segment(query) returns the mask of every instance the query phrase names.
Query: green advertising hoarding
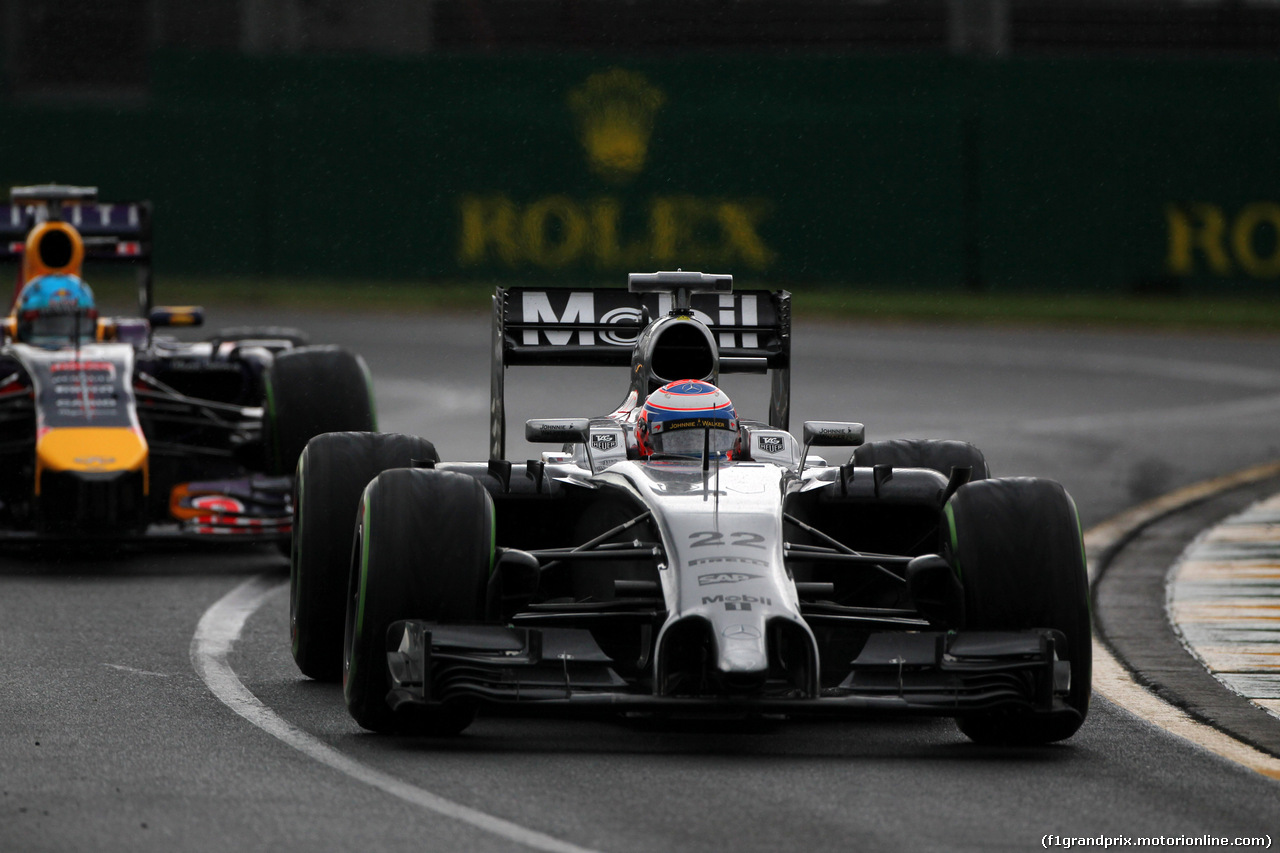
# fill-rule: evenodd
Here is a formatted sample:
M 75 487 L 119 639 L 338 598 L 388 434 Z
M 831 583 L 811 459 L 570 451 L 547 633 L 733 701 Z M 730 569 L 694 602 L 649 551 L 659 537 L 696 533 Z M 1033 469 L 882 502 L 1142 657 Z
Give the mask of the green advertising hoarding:
M 819 282 L 888 287 L 1118 291 L 1175 286 L 1217 293 L 1266 290 L 1280 280 L 1280 168 L 1273 153 L 1280 134 L 1280 66 L 1272 62 L 1209 60 L 964 60 L 941 57 L 804 56 L 531 56 L 397 59 L 162 54 L 153 63 L 151 94 L 145 101 L 101 107 L 0 101 L 1 180 L 11 183 L 58 181 L 98 184 L 106 198 L 150 198 L 156 203 L 156 259 L 160 273 L 393 278 L 459 281 L 619 281 L 627 271 L 680 267 L 730 272 L 749 282 Z
M 981 176 L 980 216 L 985 280 L 994 290 L 1034 282 L 1050 288 L 1113 290 L 1179 285 L 1215 294 L 1267 290 L 1280 282 L 1277 203 L 1280 199 L 1280 162 L 1273 154 L 1280 139 L 1280 65 L 1273 62 L 1220 61 L 1060 61 L 992 63 L 980 68 Z M 1222 219 L 1221 233 L 1213 233 L 1213 217 Z M 1225 254 L 1230 263 L 1213 263 Z

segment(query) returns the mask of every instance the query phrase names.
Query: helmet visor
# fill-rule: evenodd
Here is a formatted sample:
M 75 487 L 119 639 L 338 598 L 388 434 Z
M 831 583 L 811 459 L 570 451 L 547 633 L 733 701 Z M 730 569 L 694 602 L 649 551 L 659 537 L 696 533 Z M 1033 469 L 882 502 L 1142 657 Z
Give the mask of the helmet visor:
M 81 343 L 93 341 L 96 335 L 96 312 L 90 309 L 71 312 L 50 313 L 38 311 L 26 311 L 19 319 L 18 339 L 31 344 L 44 347 L 71 345 L 78 339 Z
M 652 440 L 654 451 L 660 453 L 695 456 L 701 456 L 705 446 L 712 454 L 722 454 L 733 450 L 738 438 L 737 431 L 729 428 L 727 420 L 723 426 L 696 428 L 667 429 L 653 433 Z

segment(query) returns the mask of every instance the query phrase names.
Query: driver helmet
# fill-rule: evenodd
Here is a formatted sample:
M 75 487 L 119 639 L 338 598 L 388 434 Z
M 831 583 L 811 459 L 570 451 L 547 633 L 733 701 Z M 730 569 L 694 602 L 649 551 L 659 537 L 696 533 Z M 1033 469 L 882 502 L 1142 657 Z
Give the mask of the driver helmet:
M 708 382 L 689 379 L 669 383 L 656 390 L 646 399 L 636 425 L 637 446 L 642 457 L 664 454 L 701 458 L 705 446 L 713 456 L 730 457 L 737 446 L 739 423 L 732 402 L 722 390 Z
M 15 309 L 17 325 L 16 337 L 20 341 L 37 346 L 53 347 L 93 341 L 96 336 L 98 314 L 91 289 L 77 276 L 64 274 L 50 274 L 33 278 L 20 292 Z

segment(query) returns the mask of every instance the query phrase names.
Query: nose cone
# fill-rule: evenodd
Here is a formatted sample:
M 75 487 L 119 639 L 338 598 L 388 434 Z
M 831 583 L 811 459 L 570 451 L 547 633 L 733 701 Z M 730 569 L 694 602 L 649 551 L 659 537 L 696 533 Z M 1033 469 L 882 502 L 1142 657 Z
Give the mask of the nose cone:
M 39 489 L 39 473 L 45 471 L 72 471 L 91 474 L 144 470 L 148 457 L 148 445 L 140 432 L 128 427 L 71 427 L 49 430 L 39 437 L 36 450 L 37 464 L 37 493 Z
M 738 618 L 724 621 L 718 626 L 716 672 L 717 679 L 725 692 L 736 693 L 753 692 L 762 689 L 767 681 L 769 666 L 763 619 L 750 612 L 735 614 Z

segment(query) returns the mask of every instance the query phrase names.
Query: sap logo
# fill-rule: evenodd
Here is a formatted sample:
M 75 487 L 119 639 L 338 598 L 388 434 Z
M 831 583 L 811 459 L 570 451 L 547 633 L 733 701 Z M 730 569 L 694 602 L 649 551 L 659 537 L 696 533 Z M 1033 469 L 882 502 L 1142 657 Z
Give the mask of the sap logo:
M 700 586 L 731 583 L 737 583 L 749 580 L 761 578 L 760 575 L 738 572 L 720 572 L 718 573 L 699 575 L 698 582 Z
M 591 436 L 591 444 L 596 451 L 604 452 L 612 450 L 619 445 L 617 433 L 598 433 Z
M 784 451 L 784 439 L 780 436 L 760 436 L 758 440 L 758 446 L 761 451 L 771 454 L 776 454 Z

